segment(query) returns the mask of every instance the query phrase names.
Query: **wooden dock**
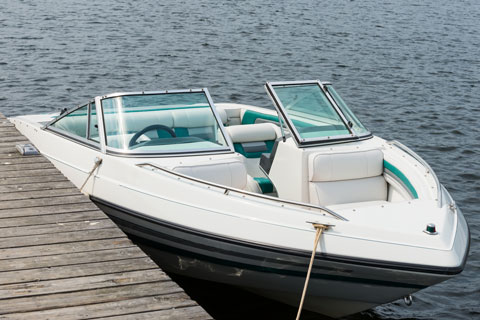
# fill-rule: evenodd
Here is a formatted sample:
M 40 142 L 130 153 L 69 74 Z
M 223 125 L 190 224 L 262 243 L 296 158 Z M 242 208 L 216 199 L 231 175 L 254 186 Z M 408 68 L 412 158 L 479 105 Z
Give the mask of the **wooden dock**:
M 43 156 L 21 156 L 15 148 L 16 144 L 28 142 L 0 112 L 0 319 L 142 319 L 212 319 L 209 315 L 174 282 L 142 251 L 128 239 L 122 231 Z

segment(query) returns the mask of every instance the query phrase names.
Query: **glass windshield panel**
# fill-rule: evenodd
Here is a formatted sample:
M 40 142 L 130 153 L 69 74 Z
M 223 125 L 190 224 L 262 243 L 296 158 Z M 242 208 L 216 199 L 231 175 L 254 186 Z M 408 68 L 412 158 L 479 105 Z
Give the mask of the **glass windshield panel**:
M 341 118 L 323 92 L 318 84 L 303 84 L 301 85 L 285 85 L 273 86 L 276 94 L 284 108 L 287 115 L 290 120 L 299 134 L 301 139 L 322 138 L 349 135 L 350 132 Z
M 140 153 L 145 152 L 187 152 L 229 150 L 228 146 L 217 122 L 206 96 L 202 91 L 197 93 L 172 93 L 149 95 L 130 95 L 104 99 L 102 100 L 107 146 L 122 150 L 129 150 Z
M 57 128 L 79 137 L 86 138 L 87 136 L 88 112 L 88 105 L 85 105 L 61 118 L 49 126 Z
M 345 102 L 331 85 L 327 85 L 325 86 L 348 121 L 350 121 L 354 130 L 358 135 L 363 135 L 371 133 L 369 132 L 363 125 L 349 108 Z

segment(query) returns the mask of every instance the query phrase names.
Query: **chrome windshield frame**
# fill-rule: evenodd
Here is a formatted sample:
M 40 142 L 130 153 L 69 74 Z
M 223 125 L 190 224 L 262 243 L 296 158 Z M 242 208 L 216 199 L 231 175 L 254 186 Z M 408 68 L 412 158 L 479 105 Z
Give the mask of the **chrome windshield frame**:
M 353 128 L 348 125 L 348 121 L 336 102 L 324 87 L 325 84 L 329 84 L 331 83 L 323 83 L 318 80 L 304 80 L 302 81 L 292 81 L 270 82 L 266 82 L 264 87 L 272 101 L 277 112 L 283 119 L 293 134 L 294 140 L 298 147 L 307 147 L 309 146 L 348 140 L 357 140 L 361 138 L 369 138 L 372 136 L 370 132 L 364 135 L 359 135 Z M 284 86 L 307 85 L 311 85 L 313 84 L 318 85 L 320 89 L 327 99 L 332 107 L 338 115 L 349 132 L 350 134 L 333 136 L 308 138 L 301 138 L 300 134 L 288 115 L 285 108 L 281 102 L 274 89 L 274 86 Z
M 91 99 L 86 103 L 78 105 L 67 110 L 58 116 L 43 125 L 42 129 L 46 129 L 47 128 L 56 122 L 68 115 L 81 108 L 86 106 L 86 105 L 91 105 L 89 104 L 95 103 L 95 99 Z M 90 106 L 88 108 L 88 110 L 90 110 Z M 90 121 L 88 118 L 88 122 Z M 88 126 L 87 129 L 88 131 Z
M 344 115 L 336 100 L 334 98 L 331 93 L 328 89 L 328 86 L 332 86 L 332 90 L 333 88 L 333 86 L 331 82 L 322 82 L 318 81 L 321 83 L 325 93 L 332 103 L 341 111 L 342 115 Z M 352 126 L 352 130 L 358 138 L 371 137 L 372 135 L 372 133 L 366 128 L 364 128 L 368 130 L 367 133 L 362 134 L 358 134 L 358 133 Z M 351 110 L 350 111 L 353 113 Z
M 110 94 L 99 97 L 99 103 L 100 113 L 97 109 L 97 114 L 101 115 L 102 129 L 102 144 L 104 147 L 105 153 L 117 156 L 136 157 L 167 157 L 185 155 L 212 154 L 234 153 L 233 143 L 228 134 L 227 134 L 220 117 L 216 110 L 215 106 L 207 88 L 199 88 L 197 89 L 166 90 L 158 91 L 121 92 L 119 92 Z M 186 93 L 204 93 L 210 108 L 212 112 L 218 127 L 222 133 L 227 146 L 216 150 L 194 149 L 188 149 L 180 151 L 148 151 L 138 152 L 130 150 L 124 150 L 110 147 L 107 145 L 106 132 L 103 108 L 103 100 L 113 98 L 127 96 L 152 95 L 173 94 L 183 94 Z
M 95 99 L 90 99 L 87 103 L 78 105 L 68 110 L 63 113 L 42 126 L 41 129 L 49 131 L 53 133 L 61 136 L 67 139 L 81 144 L 87 147 L 97 150 L 101 150 L 101 142 L 93 141 L 95 140 L 88 139 L 90 131 L 90 113 L 92 108 L 92 104 L 95 104 Z M 87 106 L 87 119 L 86 126 L 87 138 L 75 135 L 69 132 L 52 126 L 53 124 L 74 112 L 84 107 Z

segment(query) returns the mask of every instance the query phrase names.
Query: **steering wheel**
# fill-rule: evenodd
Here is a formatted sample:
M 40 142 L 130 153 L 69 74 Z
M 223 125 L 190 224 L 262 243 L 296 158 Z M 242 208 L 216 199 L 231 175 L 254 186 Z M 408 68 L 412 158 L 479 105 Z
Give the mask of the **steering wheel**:
M 164 125 L 159 124 L 155 124 L 146 127 L 139 131 L 133 136 L 129 142 L 129 148 L 139 143 L 136 142 L 139 137 L 146 133 L 150 131 L 157 130 L 162 130 L 168 132 L 172 137 L 176 137 L 176 135 L 174 131 L 170 128 Z

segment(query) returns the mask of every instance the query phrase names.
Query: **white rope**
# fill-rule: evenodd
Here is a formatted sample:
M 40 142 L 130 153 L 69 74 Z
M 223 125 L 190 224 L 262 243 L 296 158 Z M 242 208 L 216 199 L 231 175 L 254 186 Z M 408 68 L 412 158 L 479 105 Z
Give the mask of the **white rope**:
M 100 166 L 103 160 L 100 158 L 96 157 L 94 166 L 89 173 L 89 174 L 84 182 L 80 188 L 80 191 L 82 191 L 82 190 L 91 176 L 92 176 L 93 172 Z
M 302 295 L 299 307 L 296 318 L 296 320 L 299 320 L 303 306 L 306 293 L 310 277 L 311 271 L 313 265 L 314 259 L 319 241 L 323 230 L 327 230 L 329 227 L 328 225 L 313 223 L 313 225 L 316 229 L 317 230 L 315 238 L 314 247 L 312 253 L 308 270 Z

